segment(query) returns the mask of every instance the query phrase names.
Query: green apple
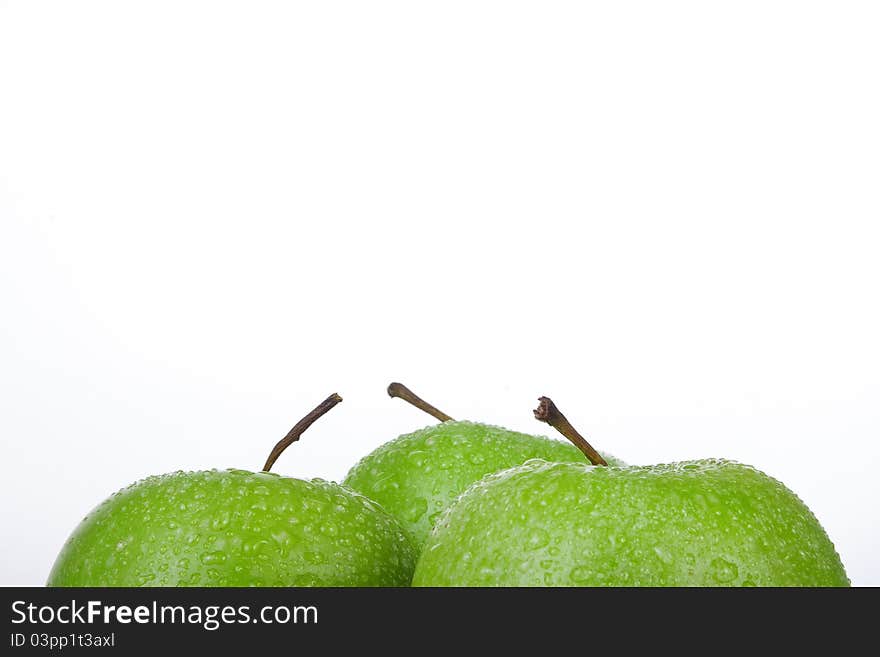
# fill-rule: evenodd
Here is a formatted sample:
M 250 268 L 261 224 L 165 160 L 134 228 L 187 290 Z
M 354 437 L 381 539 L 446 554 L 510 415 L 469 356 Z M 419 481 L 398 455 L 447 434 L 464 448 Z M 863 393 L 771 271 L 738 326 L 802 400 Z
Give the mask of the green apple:
M 268 472 L 281 450 L 297 439 L 314 420 L 342 399 L 333 394 L 292 429 L 271 453 L 263 472 L 228 470 L 180 472 L 146 478 L 114 494 L 91 512 L 77 527 L 60 552 L 46 583 L 52 586 L 407 586 L 410 581 L 417 553 L 400 525 L 374 502 L 341 485 L 317 479 L 306 481 Z
M 848 577 L 829 537 L 804 503 L 780 482 L 749 466 L 719 458 L 651 466 L 603 466 L 535 460 L 490 476 L 474 484 L 441 516 L 421 554 L 412 583 L 418 586 L 849 586 Z M 536 415 L 558 427 L 568 423 L 546 397 Z
M 534 458 L 562 462 L 585 463 L 585 455 L 570 443 L 544 437 L 525 434 L 486 424 L 455 420 L 425 402 L 400 383 L 392 383 L 388 393 L 394 397 L 400 397 L 440 419 L 442 423 L 403 435 L 383 445 L 365 457 L 350 470 L 343 483 L 377 502 L 393 515 L 408 532 L 417 548 L 423 545 L 435 521 L 456 497 L 485 475 L 517 465 Z M 609 456 L 607 461 L 620 465 L 620 461 Z

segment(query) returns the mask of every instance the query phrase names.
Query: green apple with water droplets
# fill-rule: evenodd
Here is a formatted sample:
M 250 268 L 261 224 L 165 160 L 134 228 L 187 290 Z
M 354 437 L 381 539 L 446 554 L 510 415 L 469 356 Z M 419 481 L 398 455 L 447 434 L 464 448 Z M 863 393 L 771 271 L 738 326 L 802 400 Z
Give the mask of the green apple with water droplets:
M 782 483 L 747 465 L 719 459 L 648 466 L 604 466 L 535 460 L 487 477 L 470 487 L 440 518 L 420 555 L 412 585 L 418 586 L 849 586 L 849 579 L 829 537 L 804 503 Z M 550 400 L 543 398 L 537 415 L 547 417 Z M 553 406 L 553 423 L 564 417 Z
M 571 443 L 545 437 L 526 434 L 486 424 L 467 421 L 456 421 L 419 398 L 402 384 L 392 383 L 389 387 L 389 395 L 400 397 L 441 420 L 441 423 L 399 437 L 381 446 L 365 457 L 351 469 L 344 481 L 346 485 L 379 503 L 397 519 L 410 535 L 417 548 L 423 545 L 435 521 L 456 497 L 485 475 L 521 464 L 530 459 L 537 458 L 561 462 L 586 463 L 585 455 Z M 618 459 L 606 455 L 607 462 L 622 465 Z
M 116 493 L 93 511 L 77 528 L 63 548 L 47 581 L 52 586 L 408 586 L 414 562 L 414 550 L 396 521 L 373 502 L 337 484 L 319 480 L 307 481 L 273 474 L 231 470 L 174 473 L 150 477 Z
M 318 417 L 342 399 L 334 394 L 294 427 L 275 448 L 262 472 L 219 470 L 174 473 L 150 477 L 125 488 L 104 501 L 81 522 L 64 545 L 47 580 L 48 586 L 408 586 L 411 578 L 417 553 L 398 522 L 374 502 L 339 484 L 316 479 L 307 481 L 268 472 L 278 455 Z

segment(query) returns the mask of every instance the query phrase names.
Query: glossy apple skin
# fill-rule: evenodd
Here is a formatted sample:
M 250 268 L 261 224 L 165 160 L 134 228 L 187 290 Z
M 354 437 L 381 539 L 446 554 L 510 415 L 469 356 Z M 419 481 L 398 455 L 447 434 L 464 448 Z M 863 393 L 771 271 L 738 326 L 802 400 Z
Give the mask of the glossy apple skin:
M 642 467 L 596 467 L 536 460 L 482 479 L 458 499 L 439 520 L 418 560 L 413 586 L 849 586 L 849 581 L 835 548 L 815 517 L 799 498 L 779 482 L 749 466 L 722 460 L 707 460 Z
M 307 481 L 270 474 L 236 470 L 190 471 L 146 478 L 114 494 L 91 512 L 76 528 L 62 549 L 46 582 L 50 586 L 408 586 L 417 555 L 407 536 L 394 519 L 371 501 L 335 483 L 318 480 Z
M 400 522 L 410 535 L 417 549 L 423 545 L 435 521 L 454 499 L 483 476 L 521 464 L 530 459 L 537 458 L 560 462 L 586 463 L 586 457 L 570 443 L 544 437 L 519 433 L 495 426 L 467 421 L 446 421 L 397 438 L 381 446 L 365 457 L 350 470 L 343 483 L 379 503 Z M 606 455 L 610 463 L 623 464 L 619 460 Z

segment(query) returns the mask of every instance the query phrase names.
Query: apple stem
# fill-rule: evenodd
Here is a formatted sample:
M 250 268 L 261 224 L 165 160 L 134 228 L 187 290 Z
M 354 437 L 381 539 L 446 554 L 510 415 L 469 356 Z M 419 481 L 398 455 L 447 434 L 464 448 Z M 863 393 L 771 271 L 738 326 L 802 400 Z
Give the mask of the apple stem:
M 343 400 L 337 393 L 333 393 L 322 402 L 292 427 L 285 437 L 278 442 L 272 450 L 262 470 L 268 473 L 276 460 L 287 447 L 298 440 L 305 431 L 318 419 L 325 414 L 336 405 Z
M 607 462 L 571 424 L 550 398 L 543 396 L 539 398 L 539 407 L 533 411 L 535 418 L 550 425 L 575 445 L 585 455 L 592 465 L 599 466 L 607 466 Z
M 444 413 L 419 397 L 403 384 L 396 382 L 392 382 L 387 389 L 388 395 L 393 398 L 396 397 L 403 400 L 434 417 L 442 422 L 449 421 L 453 421 L 452 417 Z

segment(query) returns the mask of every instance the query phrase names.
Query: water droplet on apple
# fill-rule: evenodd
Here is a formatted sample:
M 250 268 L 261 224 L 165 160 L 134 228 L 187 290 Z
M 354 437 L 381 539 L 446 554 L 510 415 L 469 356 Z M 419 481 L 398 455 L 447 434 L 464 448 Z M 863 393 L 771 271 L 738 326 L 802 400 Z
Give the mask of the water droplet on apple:
M 226 561 L 227 556 L 225 552 L 219 551 L 213 551 L 201 555 L 200 559 L 203 564 L 213 564 L 222 563 Z
M 138 574 L 138 586 L 145 586 L 151 581 L 155 579 L 155 574 L 150 572 L 146 572 Z
M 540 528 L 534 528 L 529 535 L 525 549 L 528 550 L 536 550 L 542 548 L 548 544 L 550 539 L 548 532 Z
M 735 564 L 721 557 L 717 557 L 711 561 L 709 571 L 709 577 L 715 582 L 723 584 L 730 582 L 736 579 L 738 575 L 738 568 Z
M 326 563 L 326 559 L 322 553 L 314 551 L 307 551 L 303 555 L 306 561 L 314 565 L 320 565 Z
M 227 527 L 230 521 L 230 512 L 227 510 L 222 510 L 210 520 L 210 528 L 214 531 L 219 531 Z

